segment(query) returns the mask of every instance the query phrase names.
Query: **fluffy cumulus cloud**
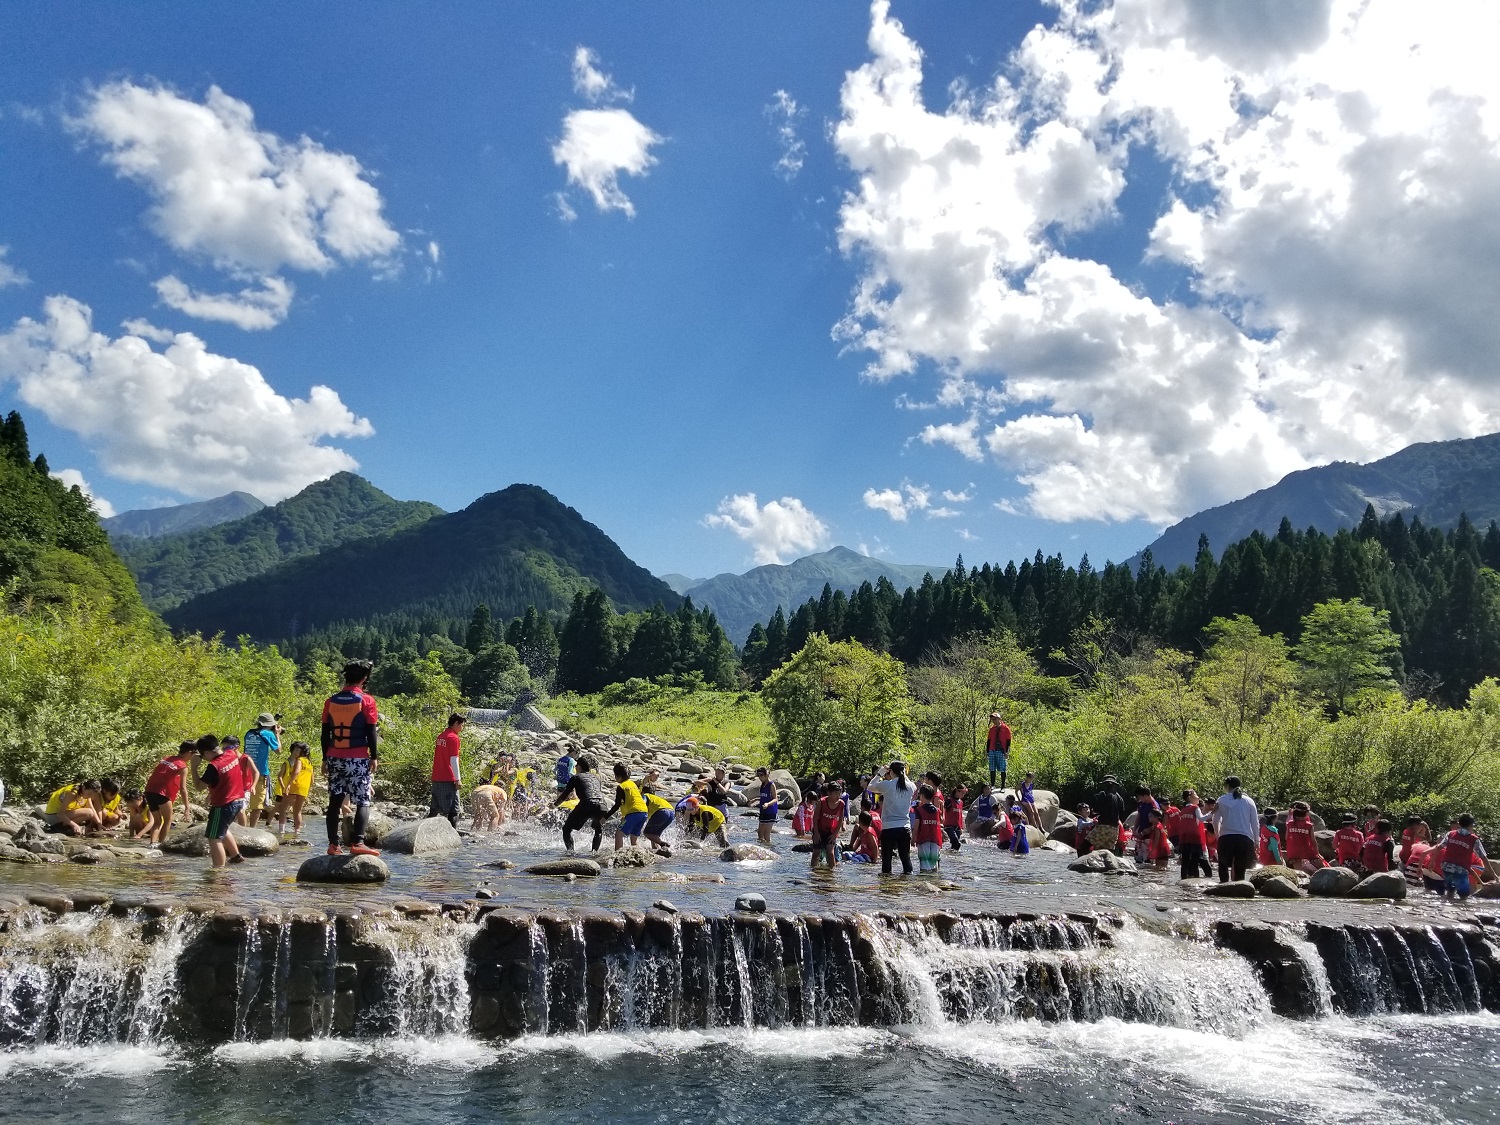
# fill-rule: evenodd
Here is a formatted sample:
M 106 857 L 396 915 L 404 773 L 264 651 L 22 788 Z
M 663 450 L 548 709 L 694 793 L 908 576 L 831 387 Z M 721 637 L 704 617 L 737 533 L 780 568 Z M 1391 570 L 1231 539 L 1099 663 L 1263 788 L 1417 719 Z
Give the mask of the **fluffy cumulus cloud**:
M 1368 459 L 1416 442 L 1500 429 L 1500 225 L 1492 202 L 1500 189 L 1500 77 L 1478 45 L 1500 38 L 1500 5 L 1456 0 L 1439 20 L 1419 5 L 1359 0 L 1314 0 L 1290 7 L 1275 0 L 1060 0 L 1054 22 L 1031 31 L 1001 74 L 983 89 L 958 89 L 945 107 L 926 103 L 921 51 L 880 0 L 873 4 L 868 63 L 847 75 L 834 143 L 858 178 L 841 209 L 840 243 L 862 272 L 839 337 L 873 356 L 867 372 L 877 380 L 935 370 L 934 408 L 950 412 L 918 435 L 973 460 L 996 459 L 1027 488 L 1024 508 L 1047 519 L 1143 518 L 1159 523 L 1265 485 L 1291 470 L 1337 458 Z M 1132 172 L 1132 150 L 1169 165 L 1172 186 L 1150 231 L 1148 255 L 1185 273 L 1190 297 L 1170 300 L 1124 282 L 1104 263 L 1068 253 L 1069 234 L 1119 221 L 1118 202 Z
M 341 263 L 364 262 L 383 274 L 395 270 L 402 239 L 384 218 L 382 197 L 356 157 L 331 150 L 305 136 L 291 142 L 257 127 L 251 106 L 212 86 L 200 103 L 165 87 L 120 81 L 94 89 L 70 124 L 76 133 L 101 149 L 104 161 L 123 177 L 143 185 L 155 201 L 149 213 L 150 226 L 180 254 L 209 263 L 252 287 L 238 294 L 194 295 L 174 277 L 162 281 L 181 300 L 162 299 L 182 311 L 255 328 L 285 318 L 291 288 L 274 275 L 285 268 L 326 273 Z
M 620 175 L 643 176 L 657 161 L 650 150 L 664 139 L 640 121 L 628 109 L 602 103 L 633 100 L 633 91 L 621 89 L 610 75 L 603 71 L 597 54 L 587 47 L 579 46 L 573 60 L 574 89 L 594 105 L 569 111 L 562 120 L 562 135 L 552 148 L 554 163 L 565 169 L 569 185 L 585 191 L 600 212 L 619 211 L 633 218 L 635 206 L 619 185 Z M 565 192 L 553 196 L 558 215 L 565 221 L 576 219 L 576 211 Z
M 715 512 L 703 518 L 706 526 L 727 529 L 752 546 L 757 564 L 780 563 L 827 546 L 830 540 L 829 528 L 797 498 L 789 496 L 760 505 L 754 492 L 724 498 Z
M 108 500 L 95 494 L 80 470 L 73 468 L 66 468 L 50 475 L 70 488 L 77 487 L 89 499 L 100 517 L 108 519 L 116 514 L 114 507 Z
M 799 175 L 804 165 L 806 156 L 806 143 L 800 138 L 798 126 L 800 119 L 806 116 L 806 110 L 787 91 L 778 89 L 764 110 L 773 127 L 780 153 L 773 167 L 777 174 L 789 182 Z
M 920 512 L 930 519 L 951 519 L 962 514 L 961 508 L 953 506 L 967 503 L 972 497 L 971 491 L 942 490 L 941 494 L 946 503 L 938 506 L 933 504 L 933 491 L 930 487 L 915 485 L 909 481 L 903 481 L 899 488 L 867 489 L 862 496 L 865 508 L 885 512 L 893 521 L 906 522 L 911 515 Z
M 327 386 L 314 386 L 305 400 L 278 395 L 255 367 L 208 351 L 202 340 L 189 333 L 170 334 L 137 322 L 117 339 L 93 329 L 90 308 L 68 296 L 48 297 L 41 320 L 23 318 L 0 337 L 0 383 L 14 382 L 20 398 L 54 423 L 80 435 L 95 452 L 103 469 L 115 477 L 169 488 L 187 495 L 203 497 L 241 489 L 271 501 L 285 498 L 311 482 L 358 465 L 344 450 L 321 444 L 324 438 L 364 437 L 374 433 L 370 422 L 353 414 Z

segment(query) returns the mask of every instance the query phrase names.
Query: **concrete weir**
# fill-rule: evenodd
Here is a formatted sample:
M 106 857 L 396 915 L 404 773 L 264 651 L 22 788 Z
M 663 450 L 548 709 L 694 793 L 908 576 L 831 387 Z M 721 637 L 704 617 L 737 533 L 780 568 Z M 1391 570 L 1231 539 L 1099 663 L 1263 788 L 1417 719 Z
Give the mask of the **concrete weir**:
M 527 910 L 489 904 L 405 902 L 373 909 L 326 912 L 37 893 L 0 913 L 0 1046 L 175 1041 L 191 1045 L 290 1038 L 470 1035 L 483 1038 L 657 1029 L 928 1025 L 1016 1020 L 1089 1021 L 1111 1017 L 1166 1026 L 1207 1027 L 1233 1034 L 1271 1016 L 1500 1010 L 1500 929 L 1493 918 L 1441 925 L 1220 920 L 1208 931 L 1149 925 L 1128 912 L 1018 913 L 938 910 L 721 914 L 655 910 Z

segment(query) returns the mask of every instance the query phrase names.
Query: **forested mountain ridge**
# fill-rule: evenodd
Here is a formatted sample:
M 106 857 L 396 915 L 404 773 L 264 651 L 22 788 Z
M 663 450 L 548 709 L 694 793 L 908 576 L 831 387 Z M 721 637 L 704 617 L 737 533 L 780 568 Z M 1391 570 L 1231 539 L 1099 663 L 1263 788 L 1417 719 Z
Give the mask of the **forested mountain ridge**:
M 228 523 L 162 538 L 117 540 L 116 548 L 134 575 L 146 604 L 162 613 L 196 596 L 260 575 L 291 559 L 310 556 L 345 543 L 400 531 L 443 513 L 439 507 L 423 501 L 397 501 L 354 473 L 343 472 L 312 484 L 289 499 Z
M 742 574 L 727 573 L 693 584 L 681 592 L 691 596 L 696 603 L 712 609 L 729 637 L 741 644 L 755 623 L 767 621 L 778 606 L 789 612 L 811 597 L 816 597 L 826 585 L 850 594 L 865 582 L 875 583 L 884 577 L 899 588 L 919 583 L 928 574 L 941 578 L 947 567 L 893 564 L 839 546 L 822 553 L 806 556 L 788 564 L 765 564 Z
M 43 454 L 32 459 L 24 422 L 18 412 L 11 412 L 0 424 L 0 585 L 10 585 L 10 594 L 16 601 L 31 604 L 62 603 L 75 596 L 101 603 L 108 600 L 116 617 L 124 620 L 149 617 L 129 573 L 115 553 L 91 503 L 77 486 L 69 487 L 52 477 Z
M 538 486 L 519 484 L 481 497 L 462 511 L 438 516 L 394 533 L 352 542 L 285 563 L 259 576 L 198 596 L 164 613 L 174 629 L 278 641 L 344 626 L 372 626 L 395 635 L 461 635 L 477 605 L 486 604 L 500 621 L 522 615 L 529 605 L 544 613 L 568 611 L 576 592 L 598 586 L 621 611 L 647 610 L 657 602 L 674 611 L 682 599 L 665 584 L 629 559 L 605 533 Z
M 267 507 L 260 499 L 244 492 L 237 491 L 199 502 L 158 508 L 130 510 L 100 520 L 101 524 L 113 538 L 153 538 L 186 533 L 223 524 L 252 514 Z
M 1219 559 L 1202 538 L 1192 567 L 1159 567 L 1147 551 L 1138 567 L 1112 563 L 1096 570 L 1086 557 L 1071 567 L 1058 555 L 966 569 L 961 558 L 949 574 L 900 593 L 887 581 L 863 585 L 851 596 L 829 589 L 788 617 L 778 610 L 768 626 L 753 629 L 743 651 L 744 670 L 759 680 L 797 652 L 814 632 L 857 641 L 917 665 L 963 638 L 1007 629 L 1053 673 L 1078 675 L 1103 656 L 1157 643 L 1192 653 L 1201 649 L 1206 628 L 1214 618 L 1249 617 L 1262 631 L 1298 641 L 1303 620 L 1320 602 L 1355 598 L 1389 615 L 1389 624 L 1400 640 L 1398 667 L 1411 691 L 1452 703 L 1462 703 L 1472 685 L 1500 673 L 1500 529 L 1493 521 L 1482 535 L 1465 516 L 1447 532 L 1395 513 L 1382 521 L 1369 506 L 1356 528 L 1329 535 L 1312 528 L 1300 532 L 1285 518 L 1273 537 L 1257 531 L 1228 547 Z
M 1328 534 L 1358 525 L 1368 505 L 1383 517 L 1400 510 L 1408 523 L 1417 518 L 1429 527 L 1453 528 L 1464 513 L 1480 528 L 1500 517 L 1500 433 L 1475 438 L 1416 444 L 1367 465 L 1339 462 L 1291 473 L 1276 484 L 1238 500 L 1197 513 L 1166 530 L 1149 548 L 1157 564 L 1170 568 L 1194 562 L 1199 536 L 1205 534 L 1216 554 L 1255 531 L 1273 536 L 1284 517 L 1296 528 L 1315 527 Z

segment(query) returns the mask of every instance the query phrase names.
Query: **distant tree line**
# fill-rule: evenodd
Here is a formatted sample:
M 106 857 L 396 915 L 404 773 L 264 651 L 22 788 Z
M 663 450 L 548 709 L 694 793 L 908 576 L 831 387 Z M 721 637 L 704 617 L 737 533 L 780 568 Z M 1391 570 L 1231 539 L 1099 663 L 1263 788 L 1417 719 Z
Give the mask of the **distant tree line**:
M 1137 568 L 1113 563 L 1096 570 L 1085 556 L 1076 567 L 1065 565 L 1060 555 L 968 569 L 960 557 L 950 573 L 899 594 L 890 582 L 865 583 L 851 595 L 828 588 L 787 616 L 779 607 L 767 625 L 752 629 L 741 657 L 745 673 L 757 683 L 801 650 L 813 634 L 859 643 L 917 666 L 962 638 L 1010 631 L 1050 674 L 1084 674 L 1101 655 L 1128 654 L 1144 643 L 1200 652 L 1206 627 L 1216 618 L 1246 617 L 1265 633 L 1298 643 L 1304 620 L 1321 602 L 1356 599 L 1386 614 L 1400 645 L 1390 660 L 1408 693 L 1459 705 L 1480 680 L 1500 673 L 1500 528 L 1492 522 L 1482 535 L 1465 516 L 1448 532 L 1396 514 L 1383 520 L 1369 507 L 1358 527 L 1328 535 L 1311 528 L 1299 532 L 1285 519 L 1274 537 L 1258 532 L 1229 546 L 1218 560 L 1203 536 L 1193 565 L 1167 571 L 1145 553 Z

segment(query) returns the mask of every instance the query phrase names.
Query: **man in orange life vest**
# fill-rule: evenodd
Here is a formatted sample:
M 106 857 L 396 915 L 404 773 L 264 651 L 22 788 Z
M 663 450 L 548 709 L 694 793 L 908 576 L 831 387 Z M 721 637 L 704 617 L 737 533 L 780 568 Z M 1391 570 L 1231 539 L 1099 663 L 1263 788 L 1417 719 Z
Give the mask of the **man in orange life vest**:
M 997 711 L 989 715 L 989 728 L 987 736 L 987 762 L 991 779 L 990 784 L 994 788 L 998 772 L 1001 788 L 1005 788 L 1008 763 L 1008 756 L 1012 739 L 1012 731 Z
M 364 659 L 348 662 L 343 671 L 343 688 L 324 703 L 321 728 L 321 746 L 323 754 L 323 772 L 329 786 L 329 798 L 326 817 L 329 856 L 342 854 L 339 842 L 341 811 L 346 796 L 355 807 L 350 852 L 356 855 L 379 855 L 378 850 L 365 845 L 372 780 L 378 761 L 378 709 L 375 699 L 363 689 L 373 665 Z

